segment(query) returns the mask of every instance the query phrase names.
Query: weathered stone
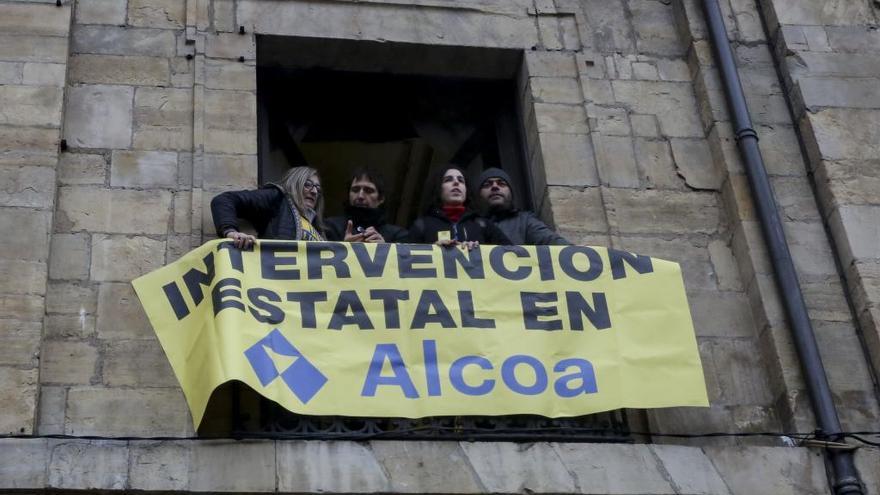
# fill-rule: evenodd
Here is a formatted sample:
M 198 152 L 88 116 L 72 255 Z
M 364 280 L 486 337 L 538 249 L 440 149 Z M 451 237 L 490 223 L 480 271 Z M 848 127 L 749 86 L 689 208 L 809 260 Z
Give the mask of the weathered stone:
M 712 404 L 741 405 L 771 405 L 773 400 L 760 351 L 757 343 L 753 340 L 714 339 L 701 342 L 701 356 L 707 371 L 713 370 L 716 375 L 712 381 L 718 384 L 718 396 L 712 399 Z M 749 311 L 745 306 L 742 310 Z M 743 304 L 747 301 L 743 298 Z
M 616 103 L 612 88 L 610 81 L 602 79 L 582 79 L 581 82 L 582 91 L 584 100 L 595 104 L 608 105 L 612 105 Z
M 235 5 L 234 0 L 216 0 L 213 4 L 213 20 L 214 28 L 222 32 L 231 32 L 236 29 L 235 22 Z
M 173 29 L 183 27 L 186 14 L 186 5 L 176 0 L 129 0 L 128 9 L 128 22 L 134 26 L 162 28 L 169 28 Z
M 601 184 L 613 187 L 628 188 L 636 188 L 640 185 L 638 169 L 634 154 L 633 141 L 630 137 L 622 136 L 603 136 L 596 135 L 597 165 Z
M 459 444 L 454 442 L 427 442 L 377 441 L 369 445 L 387 475 L 390 482 L 389 490 L 396 493 L 473 493 L 481 491 L 480 486 L 469 466 L 468 461 Z
M 830 160 L 853 159 L 873 159 L 880 155 L 880 131 L 877 126 L 880 126 L 880 111 L 873 110 L 840 109 L 831 108 L 815 113 L 807 113 L 800 121 L 801 132 L 804 137 L 808 155 L 814 165 L 825 159 Z
M 673 156 L 678 173 L 692 189 L 719 190 L 721 185 L 721 173 L 716 167 L 707 141 L 702 139 L 683 139 L 671 138 L 670 142 Z
M 42 326 L 39 322 L 18 320 L 9 318 L 0 319 L 0 365 L 27 368 L 33 368 L 38 366 L 39 350 L 42 330 Z
M 53 341 L 43 341 L 43 350 L 41 356 L 41 382 L 51 384 L 89 384 L 96 373 L 98 357 L 98 350 L 87 342 L 73 341 Z
M 627 15 L 625 4 L 622 0 L 590 0 L 585 2 L 584 9 L 589 12 L 593 30 L 594 44 L 597 50 L 604 52 L 617 52 L 630 53 L 634 51 L 633 35 L 630 23 L 619 21 Z
M 172 31 L 155 29 L 133 29 L 122 26 L 96 26 L 78 26 L 73 33 L 73 50 L 77 55 L 86 54 L 165 57 L 172 57 L 176 55 L 176 40 Z
M 4 405 L 3 410 L 0 414 L 0 434 L 31 434 L 34 430 L 35 413 L 38 390 L 38 369 L 25 370 L 0 366 L 0 400 Z
M 256 68 L 252 65 L 243 64 L 237 61 L 232 61 L 217 59 L 206 59 L 205 64 L 205 87 L 209 89 L 218 89 L 252 91 L 256 90 Z
M 170 59 L 171 75 L 171 85 L 174 87 L 178 87 L 186 89 L 192 89 L 195 83 L 195 65 L 194 60 L 178 57 Z
M 54 36 L 67 36 L 70 28 L 70 19 L 71 9 L 70 5 L 65 5 L 59 8 L 53 5 L 28 4 L 16 3 L 7 3 L 0 6 L 0 32 L 11 34 Z
M 68 393 L 66 433 L 73 435 L 134 436 L 182 436 L 188 434 L 191 428 L 187 406 L 182 393 L 177 389 L 164 389 L 158 388 L 140 389 L 107 388 L 99 387 L 73 387 Z
M 144 442 L 130 443 L 130 453 L 129 484 L 131 489 L 149 491 L 184 491 L 188 488 L 191 450 L 192 442 L 161 441 L 159 442 Z
M 124 386 L 129 386 L 137 388 L 156 387 L 174 387 L 178 383 L 164 352 L 157 339 L 139 340 L 111 341 L 104 347 L 102 374 L 104 384 L 111 387 Z
M 44 301 L 44 296 L 38 295 L 0 294 L 0 313 L 22 321 L 41 321 L 45 310 Z
M 135 130 L 133 134 L 133 148 L 144 150 L 167 150 L 188 151 L 192 150 L 193 144 L 193 136 L 192 127 L 181 126 L 175 127 L 143 126 Z
M 815 176 L 817 195 L 823 206 L 825 211 L 832 211 L 842 205 L 880 205 L 880 199 L 876 192 L 880 186 L 880 159 L 876 160 L 858 160 L 822 161 L 816 169 Z
M 738 447 L 720 447 L 710 446 L 703 449 L 719 473 L 733 493 L 746 493 L 758 495 L 819 494 L 828 493 L 827 481 L 821 453 L 804 448 Z
M 82 184 L 104 184 L 106 172 L 106 161 L 103 155 L 94 154 L 64 153 L 59 156 L 57 172 L 59 183 L 71 185 Z
M 192 449 L 192 462 L 189 474 L 189 490 L 221 492 L 230 491 L 255 492 L 275 492 L 276 476 L 279 482 L 279 490 L 290 491 L 300 491 L 293 489 L 283 490 L 280 486 L 284 486 L 281 477 L 295 467 L 314 460 L 313 456 L 305 457 L 285 457 L 283 447 L 278 445 L 278 463 L 276 467 L 276 449 L 272 443 L 254 441 L 213 441 L 196 443 Z M 325 469 L 338 464 L 331 462 L 327 464 L 315 464 Z M 352 464 L 347 464 L 347 469 L 339 470 L 338 474 L 351 471 Z M 329 460 L 335 457 L 324 457 Z M 282 459 L 290 459 L 287 463 Z
M 0 251 L 7 253 L 6 257 L 13 257 L 19 259 L 34 261 L 45 261 L 49 255 L 49 236 L 51 217 L 51 212 L 47 211 L 15 208 L 1 208 L 0 213 L 0 231 L 5 232 L 16 231 L 17 235 L 0 236 Z
M 17 260 L 6 260 L 0 259 L 0 292 L 11 294 L 45 294 L 46 280 L 49 271 L 45 262 L 41 262 Z
M 632 65 L 633 75 L 633 79 L 642 80 L 655 80 L 659 79 L 659 75 L 657 67 L 653 63 L 645 62 L 634 62 Z
M 23 65 L 22 74 L 22 83 L 27 85 L 48 86 L 53 86 L 60 87 L 64 85 L 66 77 L 66 64 L 33 62 L 28 62 Z
M 641 180 L 647 188 L 668 189 L 677 189 L 682 190 L 686 189 L 684 181 L 678 174 L 673 161 L 668 141 L 663 140 L 636 138 L 634 142 L 635 154 Z
M 180 235 L 169 235 L 167 240 L 166 259 L 166 263 L 171 263 L 181 258 L 194 248 L 198 246 L 202 236 Z M 197 239 L 196 243 L 192 239 Z
M 644 115 L 634 114 L 629 116 L 632 128 L 633 135 L 641 137 L 659 137 L 659 125 L 656 117 L 652 115 Z
M 664 55 L 684 55 L 685 47 L 679 37 L 673 15 L 673 6 L 659 2 L 648 0 L 628 0 L 629 10 L 632 16 L 633 30 L 636 37 L 636 47 L 639 53 L 654 53 Z
M 0 60 L 11 62 L 41 62 L 66 63 L 68 55 L 68 42 L 67 37 L 52 37 L 24 34 L 8 34 L 4 32 L 0 36 Z
M 822 107 L 833 107 L 872 108 L 876 109 L 880 108 L 880 96 L 876 90 L 877 86 L 880 85 L 880 79 L 876 78 L 866 79 L 856 79 L 803 77 L 798 80 L 798 86 L 803 103 L 807 108 L 814 112 Z
M 577 104 L 582 102 L 582 96 L 580 86 L 576 78 L 546 77 L 531 77 L 529 82 L 535 102 L 550 103 Z
M 164 265 L 164 242 L 144 237 L 134 237 L 103 235 L 95 234 L 92 240 L 91 274 L 93 279 L 99 281 L 129 281 L 156 269 Z
M 173 220 L 173 229 L 175 233 L 183 234 L 187 234 L 191 232 L 192 222 L 192 194 L 187 191 L 174 193 Z
M 77 24 L 103 24 L 124 25 L 126 20 L 126 8 L 127 0 L 93 0 L 77 4 L 75 18 Z M 74 32 L 78 31 L 82 27 L 77 27 Z
M 811 277 L 824 278 L 830 276 L 838 276 L 830 243 L 825 230 L 821 222 L 787 222 L 782 225 L 788 242 L 798 275 L 802 278 Z
M 64 122 L 64 133 L 69 145 L 73 147 L 98 148 L 128 148 L 131 143 L 132 109 L 133 88 L 122 86 L 111 86 L 87 85 L 68 88 L 68 99 Z
M 277 444 L 275 469 L 278 477 L 278 490 L 284 492 L 337 492 L 341 493 L 357 491 L 368 493 L 390 491 L 389 479 L 373 453 L 366 445 L 353 442 L 318 441 L 314 442 L 283 442 Z M 401 485 L 407 484 L 403 480 Z
M 575 63 L 575 58 L 569 53 L 541 51 L 527 51 L 525 54 L 525 62 L 529 77 L 575 77 L 578 73 Z
M 24 63 L 18 62 L 0 62 L 0 84 L 22 84 Z
M 553 445 L 558 454 L 559 458 L 567 469 L 575 478 L 578 493 L 656 494 L 674 493 L 673 488 L 665 478 L 657 459 L 647 445 L 577 444 L 560 443 Z
M 733 423 L 732 415 L 728 406 L 710 405 L 710 408 L 666 408 L 652 409 L 647 411 L 648 420 L 652 431 L 659 431 L 672 434 L 680 433 L 689 434 L 696 432 L 711 432 L 730 427 Z M 681 445 L 718 445 L 727 446 L 735 444 L 733 439 L 679 438 L 673 440 L 660 438 L 656 443 L 673 443 Z
M 94 334 L 96 325 L 95 316 L 84 312 L 80 315 L 64 314 L 57 314 L 47 315 L 45 319 L 45 338 L 65 339 L 74 338 L 86 338 Z
M 603 213 L 604 206 L 602 202 L 602 196 L 599 188 L 593 187 L 584 188 L 562 187 L 549 187 L 549 200 L 552 206 L 555 223 L 561 229 L 598 232 L 607 231 L 608 227 Z
M 191 89 L 185 89 L 141 87 L 136 89 L 134 104 L 134 121 L 137 127 L 148 126 L 192 126 L 193 120 L 193 94 Z
M 587 111 L 588 115 L 591 119 L 595 119 L 595 124 L 590 127 L 604 136 L 627 136 L 631 135 L 631 129 L 628 114 L 625 109 L 613 107 L 605 107 L 593 105 L 587 105 Z
M 50 459 L 48 467 L 49 474 L 48 487 L 60 489 L 87 489 L 119 490 L 124 489 L 127 483 L 128 448 L 126 442 L 120 441 L 96 440 L 51 440 L 49 443 Z
M 702 290 L 715 289 L 716 286 L 709 254 L 704 242 L 694 239 L 689 239 L 683 236 L 667 239 L 657 237 L 631 236 L 612 236 L 612 247 L 662 259 L 674 261 L 680 264 L 685 284 L 685 288 L 691 291 L 698 289 Z
M 682 493 L 695 494 L 730 495 L 731 493 L 709 459 L 701 449 L 690 447 L 667 445 L 653 445 L 649 447 L 658 458 L 674 486 Z
M 205 124 L 208 129 L 240 129 L 245 130 L 256 129 L 256 95 L 250 92 L 219 90 L 206 90 L 204 98 Z
M 585 134 L 589 132 L 589 128 L 587 124 L 587 116 L 582 106 L 578 105 L 575 106 L 569 105 L 542 103 L 535 103 L 534 109 L 538 132 L 548 132 L 578 134 Z
M 208 37 L 206 41 L 206 56 L 210 58 L 219 59 L 238 59 L 243 56 L 248 60 L 254 59 L 256 51 L 254 37 L 250 36 L 242 36 L 235 33 L 218 33 L 218 34 Z
M 612 230 L 633 233 L 660 233 L 665 234 L 679 232 L 711 234 L 717 231 L 719 222 L 719 213 L 716 194 L 696 192 L 688 193 L 673 191 L 640 191 L 608 188 L 604 192 L 604 198 L 606 202 L 609 222 Z
M 352 9 L 342 3 L 310 4 L 266 2 L 248 2 L 238 5 L 237 20 L 240 25 L 254 26 L 254 32 L 311 37 L 321 37 L 332 31 L 338 38 L 361 39 L 380 39 L 391 41 L 466 46 L 478 46 L 521 49 L 538 45 L 538 35 L 534 18 L 527 15 L 525 7 L 521 2 L 493 2 L 491 8 L 478 10 L 441 8 L 419 9 L 393 4 L 366 4 L 360 9 Z M 232 50 L 235 56 L 247 54 Z M 213 56 L 209 47 L 208 56 Z
M 870 26 L 858 25 L 850 26 L 823 26 L 833 51 L 838 52 L 876 52 L 879 45 L 880 47 L 880 31 L 874 29 Z
M 94 314 L 97 307 L 97 291 L 95 287 L 85 282 L 61 282 L 51 281 L 48 285 L 47 290 L 45 311 L 50 314 L 55 313 L 78 314 Z
M 94 232 L 165 234 L 169 225 L 172 194 L 167 191 L 147 191 L 108 189 L 85 186 L 70 186 L 59 188 L 59 202 L 56 217 L 56 230 L 64 232 L 85 230 Z
M 72 83 L 127 85 L 140 86 L 167 86 L 170 82 L 170 66 L 167 58 L 138 56 L 100 55 L 83 54 L 71 56 L 70 61 L 69 76 Z M 129 90 L 133 88 L 125 88 Z
M 862 2 L 850 2 L 846 0 L 830 0 L 823 2 L 805 2 L 794 5 L 785 4 L 774 9 L 775 15 L 780 24 L 811 25 L 865 25 L 871 22 L 873 18 L 870 5 Z
M 47 167 L 24 166 L 20 167 L 8 166 L 0 166 L 0 206 L 6 206 L 27 207 L 45 209 L 51 209 L 54 201 L 54 189 L 55 173 L 54 169 Z
M 541 133 L 539 137 L 546 178 L 546 182 L 550 185 L 593 186 L 598 185 L 599 181 L 591 139 L 589 135 L 581 135 L 549 133 Z
M 732 290 L 739 291 L 743 289 L 737 265 L 730 247 L 725 242 L 718 240 L 714 240 L 709 243 L 708 248 L 719 290 Z
M 575 480 L 569 469 L 564 465 L 561 456 L 550 444 L 541 443 L 527 444 L 518 444 L 502 442 L 484 443 L 461 442 L 461 446 L 468 458 L 475 473 L 485 490 L 491 493 L 545 492 L 556 493 L 575 493 Z
M 784 219 L 792 221 L 809 222 L 819 221 L 820 217 L 814 194 L 806 177 L 775 177 L 771 179 L 771 184 L 777 204 Z
M 204 160 L 203 187 L 209 190 L 224 190 L 232 188 L 240 189 L 256 187 L 258 170 L 257 157 L 252 155 L 229 155 L 205 154 Z
M 656 115 L 660 123 L 661 131 L 664 135 L 671 137 L 704 137 L 692 85 L 685 83 L 662 82 L 656 81 L 613 81 L 612 85 L 615 96 L 618 101 L 625 104 L 638 113 Z
M 150 151 L 131 151 L 113 150 L 111 161 L 111 174 L 110 185 L 117 187 L 143 187 L 148 188 L 161 187 L 174 188 L 177 184 L 177 173 L 178 155 L 174 152 Z
M 58 157 L 58 146 L 60 139 L 60 130 L 43 128 L 10 126 L 0 126 L 0 162 L 0 166 L 10 165 L 19 166 L 42 166 L 51 167 L 56 164 Z
M 244 131 L 212 129 L 205 133 L 204 149 L 206 153 L 218 153 L 235 154 L 256 155 L 257 151 L 257 139 L 256 130 Z
M 51 242 L 51 254 L 49 265 L 49 277 L 53 279 L 88 279 L 89 274 L 90 246 L 90 240 L 88 236 L 83 234 L 53 234 Z
M 48 439 L 13 439 L 0 439 L 0 486 L 4 489 L 26 489 L 41 490 L 46 486 L 46 467 L 48 463 L 48 452 L 47 447 Z

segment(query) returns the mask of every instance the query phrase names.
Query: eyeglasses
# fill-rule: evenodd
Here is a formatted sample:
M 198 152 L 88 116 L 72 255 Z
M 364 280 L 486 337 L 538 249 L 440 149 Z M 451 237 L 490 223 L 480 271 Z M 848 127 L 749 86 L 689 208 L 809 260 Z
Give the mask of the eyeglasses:
M 304 190 L 314 190 L 317 194 L 321 194 L 322 193 L 322 189 L 320 184 L 313 182 L 310 180 L 306 180 L 304 184 Z

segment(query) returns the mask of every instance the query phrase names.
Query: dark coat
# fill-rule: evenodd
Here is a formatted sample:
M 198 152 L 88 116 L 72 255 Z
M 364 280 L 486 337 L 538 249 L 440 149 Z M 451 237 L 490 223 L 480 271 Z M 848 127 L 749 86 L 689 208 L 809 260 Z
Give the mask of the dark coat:
M 481 243 L 496 245 L 508 245 L 512 243 L 505 234 L 489 220 L 480 216 L 475 211 L 466 211 L 456 224 L 447 218 L 441 209 L 434 207 L 425 215 L 416 219 L 410 228 L 407 242 L 412 243 L 431 244 L 437 241 L 439 232 L 446 231 L 450 232 L 450 238 L 460 241 L 477 241 Z
M 348 220 L 352 221 L 355 228 L 360 227 L 364 229 L 371 226 L 376 229 L 386 242 L 405 242 L 408 236 L 406 229 L 386 222 L 384 210 L 380 208 L 369 208 L 357 207 L 345 204 L 345 215 L 329 218 L 325 222 L 327 240 L 343 242 Z
M 490 211 L 489 217 L 505 234 L 513 244 L 522 245 L 570 245 L 571 243 L 553 230 L 543 222 L 532 212 L 516 210 Z
M 218 237 L 224 237 L 226 232 L 231 229 L 239 230 L 238 219 L 242 218 L 250 222 L 256 230 L 259 238 L 268 239 L 301 240 L 302 232 L 300 221 L 300 215 L 281 187 L 274 184 L 268 184 L 256 190 L 228 191 L 213 198 L 211 202 L 211 210 Z M 322 227 L 315 225 L 318 230 Z

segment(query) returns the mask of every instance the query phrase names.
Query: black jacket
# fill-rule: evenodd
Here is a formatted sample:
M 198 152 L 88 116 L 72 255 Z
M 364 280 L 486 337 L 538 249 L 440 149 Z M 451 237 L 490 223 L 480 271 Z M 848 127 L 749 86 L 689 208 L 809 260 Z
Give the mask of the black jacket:
M 502 211 L 490 211 L 488 216 L 505 234 L 513 244 L 522 245 L 570 245 L 570 242 L 558 234 L 531 212 L 513 209 Z
M 384 208 L 368 208 L 353 206 L 346 203 L 345 208 L 345 215 L 329 218 L 325 222 L 327 240 L 343 242 L 348 220 L 352 220 L 355 228 L 360 227 L 364 229 L 373 226 L 387 242 L 405 242 L 407 235 L 406 229 L 386 222 Z
M 268 184 L 256 190 L 228 191 L 213 198 L 211 202 L 211 210 L 218 237 L 222 238 L 229 229 L 239 230 L 238 219 L 242 218 L 250 222 L 256 230 L 259 238 L 267 239 L 302 240 L 301 216 L 280 186 L 273 184 Z M 321 226 L 315 225 L 320 230 Z
M 416 219 L 410 228 L 407 242 L 427 244 L 435 243 L 438 239 L 438 233 L 444 231 L 449 232 L 449 238 L 461 241 L 477 241 L 481 243 L 496 245 L 508 245 L 512 243 L 505 234 L 489 220 L 480 216 L 475 211 L 466 211 L 456 224 L 447 218 L 441 209 L 434 207 L 425 215 Z

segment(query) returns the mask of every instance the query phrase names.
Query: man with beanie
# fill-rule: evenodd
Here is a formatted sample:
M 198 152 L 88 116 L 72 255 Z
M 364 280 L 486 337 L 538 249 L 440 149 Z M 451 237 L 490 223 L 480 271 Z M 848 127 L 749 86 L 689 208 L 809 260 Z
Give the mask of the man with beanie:
M 513 244 L 524 245 L 567 245 L 572 244 L 554 231 L 531 212 L 518 210 L 514 208 L 510 177 L 504 170 L 492 167 L 486 170 L 481 174 L 478 181 L 480 197 L 487 208 L 487 215 L 507 236 Z
M 326 219 L 326 235 L 329 240 L 351 242 L 403 242 L 407 236 L 407 231 L 400 227 L 386 222 L 383 205 L 384 201 L 384 180 L 380 174 L 366 168 L 362 168 L 355 171 L 349 183 L 348 201 L 344 205 L 345 215 Z

